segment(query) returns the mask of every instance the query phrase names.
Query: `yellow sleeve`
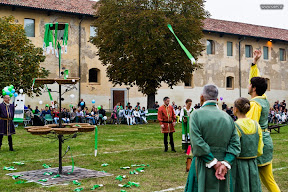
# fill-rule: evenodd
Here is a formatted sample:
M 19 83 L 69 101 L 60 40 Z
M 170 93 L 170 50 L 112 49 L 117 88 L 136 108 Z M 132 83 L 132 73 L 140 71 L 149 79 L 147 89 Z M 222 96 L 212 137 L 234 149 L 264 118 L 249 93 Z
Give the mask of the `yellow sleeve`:
M 262 130 L 259 124 L 257 122 L 258 126 L 258 130 L 259 138 L 258 147 L 258 151 L 257 155 L 258 157 L 262 155 L 263 153 L 263 149 L 264 145 L 262 135 Z
M 249 83 L 251 80 L 251 78 L 256 77 L 260 77 L 260 73 L 258 68 L 256 63 L 255 65 L 251 66 L 249 76 Z
M 256 122 L 260 122 L 259 121 L 261 114 L 262 107 L 255 102 L 251 101 L 250 102 L 250 109 L 246 115 L 249 118 L 256 121 Z

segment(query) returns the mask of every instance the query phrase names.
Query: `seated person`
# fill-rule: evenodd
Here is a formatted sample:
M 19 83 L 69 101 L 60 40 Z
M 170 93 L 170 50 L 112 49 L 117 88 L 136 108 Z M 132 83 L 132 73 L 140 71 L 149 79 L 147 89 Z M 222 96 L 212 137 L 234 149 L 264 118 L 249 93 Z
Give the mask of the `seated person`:
M 70 119 L 70 116 L 68 110 L 69 109 L 64 108 L 62 114 L 62 119 L 64 123 L 69 123 L 70 121 L 69 117 Z
M 147 111 L 146 112 L 145 107 L 142 107 L 142 110 L 140 112 L 140 120 L 145 122 L 147 124 L 148 123 L 146 119 L 146 115 Z
M 135 124 L 139 124 L 140 122 L 140 114 L 137 107 L 136 106 L 134 111 L 133 112 L 132 118 L 133 120 L 134 125 Z

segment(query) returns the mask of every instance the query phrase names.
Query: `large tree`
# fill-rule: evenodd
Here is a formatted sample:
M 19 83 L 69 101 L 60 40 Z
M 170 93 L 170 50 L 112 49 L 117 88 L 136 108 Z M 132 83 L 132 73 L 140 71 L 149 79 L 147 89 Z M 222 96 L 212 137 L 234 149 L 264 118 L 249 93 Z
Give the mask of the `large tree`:
M 9 86 L 10 84 L 14 85 L 16 91 L 23 88 L 23 92 L 31 96 L 34 92 L 37 96 L 41 94 L 41 86 L 36 83 L 32 92 L 31 86 L 32 87 L 33 78 L 37 78 L 39 77 L 43 78 L 48 76 L 49 72 L 39 65 L 45 60 L 45 56 L 43 56 L 43 52 L 42 48 L 35 47 L 27 37 L 24 29 L 22 25 L 14 23 L 14 17 L 12 16 L 0 18 L 0 79 L 1 79 L 0 84 L 1 91 L 5 86 Z
M 200 66 L 196 64 L 192 65 L 190 61 L 171 32 L 167 29 L 167 24 L 171 24 L 178 37 L 192 54 L 196 60 L 204 48 L 200 41 L 203 36 L 202 29 L 204 20 L 208 14 L 204 9 L 203 0 L 105 0 L 100 0 L 95 4 L 96 16 L 94 24 L 97 29 L 97 36 L 91 39 L 98 49 L 99 58 L 103 65 L 107 66 L 107 75 L 114 85 L 123 85 L 138 86 L 139 91 L 148 96 L 147 104 L 148 108 L 152 108 L 155 100 L 155 94 L 163 81 L 171 88 L 179 83 L 184 81 L 187 76 Z

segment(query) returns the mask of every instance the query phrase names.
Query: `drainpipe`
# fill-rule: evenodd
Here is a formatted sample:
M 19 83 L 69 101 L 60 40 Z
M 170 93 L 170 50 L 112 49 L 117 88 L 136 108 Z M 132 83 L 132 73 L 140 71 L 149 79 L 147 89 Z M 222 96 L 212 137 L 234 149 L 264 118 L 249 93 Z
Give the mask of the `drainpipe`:
M 81 95 L 81 25 L 84 18 L 85 17 L 82 17 L 79 24 L 79 59 L 78 57 L 79 61 L 79 70 L 78 68 L 79 74 L 79 79 L 80 77 L 79 84 L 79 101 L 80 103 Z
M 241 97 L 241 84 L 242 86 L 241 81 L 241 43 L 244 39 L 245 41 L 245 37 L 241 38 L 241 40 L 239 42 L 239 97 Z

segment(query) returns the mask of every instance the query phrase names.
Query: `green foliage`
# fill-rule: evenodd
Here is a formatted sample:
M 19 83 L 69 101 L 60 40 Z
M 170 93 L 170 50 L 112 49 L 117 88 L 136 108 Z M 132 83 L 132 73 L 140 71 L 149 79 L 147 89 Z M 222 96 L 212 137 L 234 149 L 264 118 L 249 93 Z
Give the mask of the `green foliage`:
M 204 9 L 203 0 L 105 0 L 101 0 L 95 5 L 96 13 L 96 17 L 94 25 L 97 27 L 97 36 L 91 39 L 98 49 L 99 59 L 102 61 L 103 65 L 107 65 L 107 75 L 114 85 L 119 84 L 123 84 L 132 86 L 137 85 L 142 93 L 149 95 L 157 93 L 157 89 L 161 87 L 161 82 L 165 82 L 171 88 L 180 82 L 185 80 L 185 74 L 190 74 L 201 65 L 192 65 L 173 35 L 167 27 L 167 24 L 171 24 L 176 34 L 196 60 L 204 48 L 200 41 L 203 36 L 202 29 L 204 20 L 207 14 Z
M 6 86 L 13 84 L 17 92 L 22 88 L 24 92 L 30 96 L 34 93 L 37 95 L 41 94 L 41 88 L 44 88 L 36 84 L 35 83 L 33 93 L 31 89 L 32 83 L 34 78 L 43 78 L 48 76 L 49 71 L 39 65 L 45 60 L 45 56 L 43 56 L 43 52 L 42 48 L 35 47 L 31 42 L 26 36 L 22 25 L 18 24 L 14 24 L 14 17 L 12 16 L 0 18 L 0 79 L 0 88 L 2 89 Z

